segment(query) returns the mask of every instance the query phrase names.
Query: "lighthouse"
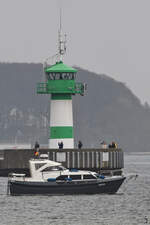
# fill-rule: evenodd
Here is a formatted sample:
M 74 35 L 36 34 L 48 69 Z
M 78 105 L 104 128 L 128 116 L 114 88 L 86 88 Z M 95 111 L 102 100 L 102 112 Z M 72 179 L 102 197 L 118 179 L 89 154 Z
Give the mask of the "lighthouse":
M 37 94 L 48 94 L 51 96 L 50 101 L 50 109 L 49 132 L 49 149 L 56 149 L 59 147 L 59 143 L 63 143 L 63 148 L 68 149 L 74 148 L 74 132 L 73 121 L 72 100 L 72 96 L 77 94 L 84 95 L 85 85 L 82 83 L 77 83 L 76 78 L 77 70 L 63 63 L 63 57 L 66 51 L 66 36 L 62 36 L 61 26 L 60 22 L 60 28 L 58 34 L 58 51 L 56 61 L 53 65 L 49 65 L 45 62 L 44 68 L 45 78 L 46 78 L 44 83 L 37 83 Z

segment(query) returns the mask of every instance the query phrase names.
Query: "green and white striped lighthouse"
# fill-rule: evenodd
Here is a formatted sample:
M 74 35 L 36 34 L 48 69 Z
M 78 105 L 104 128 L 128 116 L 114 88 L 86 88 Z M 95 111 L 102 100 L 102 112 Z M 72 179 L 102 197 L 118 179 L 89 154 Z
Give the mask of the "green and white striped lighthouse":
M 63 148 L 74 148 L 74 134 L 73 123 L 72 100 L 72 96 L 76 94 L 84 94 L 84 83 L 76 83 L 75 79 L 76 77 L 77 70 L 64 64 L 63 61 L 63 56 L 65 52 L 66 48 L 65 43 L 67 42 L 62 40 L 61 28 L 60 26 L 59 37 L 59 45 L 58 49 L 57 60 L 55 64 L 51 65 L 47 65 L 43 68 L 46 76 L 46 83 L 38 83 L 37 88 L 37 94 L 51 94 L 50 111 L 50 116 L 49 139 L 49 148 L 58 149 L 58 143 L 63 142 Z

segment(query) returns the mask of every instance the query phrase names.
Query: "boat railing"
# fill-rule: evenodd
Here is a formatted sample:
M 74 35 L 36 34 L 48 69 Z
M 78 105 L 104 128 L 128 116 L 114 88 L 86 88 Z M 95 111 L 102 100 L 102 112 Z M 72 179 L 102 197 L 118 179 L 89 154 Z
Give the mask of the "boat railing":
M 8 180 L 11 180 L 15 178 L 16 179 L 17 177 L 17 180 L 23 180 L 24 182 L 26 174 L 21 174 L 13 173 L 9 173 L 8 176 Z

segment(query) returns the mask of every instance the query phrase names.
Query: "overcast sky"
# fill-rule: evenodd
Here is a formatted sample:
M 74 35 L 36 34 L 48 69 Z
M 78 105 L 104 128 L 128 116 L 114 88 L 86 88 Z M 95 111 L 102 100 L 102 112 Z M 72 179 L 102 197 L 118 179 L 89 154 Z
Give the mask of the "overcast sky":
M 76 65 L 98 73 L 104 73 L 115 79 L 124 82 L 141 100 L 143 104 L 146 100 L 150 105 L 150 0 L 0 0 L 0 62 L 41 62 L 47 57 L 55 54 L 57 49 L 57 39 L 59 23 L 59 9 L 62 5 L 63 23 L 63 31 L 67 33 L 67 53 L 65 57 L 64 62 L 69 65 Z

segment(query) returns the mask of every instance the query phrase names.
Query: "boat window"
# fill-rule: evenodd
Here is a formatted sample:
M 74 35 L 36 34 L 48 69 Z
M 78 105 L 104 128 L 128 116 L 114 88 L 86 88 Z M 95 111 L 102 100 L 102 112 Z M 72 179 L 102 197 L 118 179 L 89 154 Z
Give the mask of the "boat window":
M 62 175 L 58 177 L 57 176 L 56 180 L 66 180 L 68 177 L 68 175 Z
M 38 163 L 36 164 L 35 165 L 35 169 L 37 170 L 43 166 L 47 164 L 45 163 Z
M 81 175 L 70 175 L 70 178 L 73 180 L 81 180 Z
M 85 174 L 87 175 L 83 175 L 83 179 L 96 179 L 96 177 L 90 174 Z
M 100 176 L 100 174 L 96 173 L 95 175 L 98 179 Z
M 63 167 L 55 166 L 50 166 L 52 167 L 48 167 L 42 170 L 42 172 L 55 171 L 62 171 L 63 169 Z
M 122 171 L 120 170 L 121 171 L 115 171 L 113 174 L 114 176 L 119 175 L 117 176 L 122 175 Z

